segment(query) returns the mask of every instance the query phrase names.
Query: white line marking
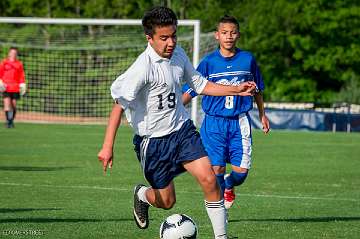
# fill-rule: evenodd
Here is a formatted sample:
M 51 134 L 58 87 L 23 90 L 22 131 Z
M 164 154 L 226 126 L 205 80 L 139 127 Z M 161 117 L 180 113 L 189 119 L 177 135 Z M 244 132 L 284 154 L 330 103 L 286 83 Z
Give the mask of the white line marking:
M 52 188 L 75 189 L 86 189 L 99 190 L 122 191 L 127 191 L 132 192 L 132 188 L 126 189 L 128 188 L 122 188 L 106 187 L 98 186 L 76 185 L 55 185 L 33 184 L 4 182 L 0 182 L 0 185 L 14 186 L 33 187 L 47 187 Z M 292 199 L 315 200 L 320 200 L 339 201 L 343 201 L 360 202 L 360 200 L 359 199 L 351 198 L 337 198 L 323 197 L 301 196 L 294 196 L 278 195 L 256 194 L 248 194 L 242 193 L 237 196 L 256 197 L 276 198 L 283 199 Z M 189 191 L 176 191 L 180 193 L 202 194 L 202 192 L 198 191 L 197 192 Z
M 271 198 L 290 199 L 297 199 L 316 200 L 323 200 L 340 201 L 345 201 L 360 202 L 360 200 L 355 199 L 351 198 L 336 198 L 320 197 L 302 196 L 293 196 L 275 195 L 257 194 L 244 194 L 243 193 L 239 194 L 240 198 L 241 196 L 256 197 L 267 197 Z
M 58 188 L 62 188 L 67 189 L 65 188 L 76 189 L 86 189 L 103 190 L 122 191 L 129 191 L 128 189 L 122 188 L 103 187 L 97 186 L 76 185 L 68 185 L 70 186 L 62 185 L 49 185 L 33 184 L 15 183 L 6 183 L 0 182 L 0 185 L 16 186 L 33 187 L 43 187 Z

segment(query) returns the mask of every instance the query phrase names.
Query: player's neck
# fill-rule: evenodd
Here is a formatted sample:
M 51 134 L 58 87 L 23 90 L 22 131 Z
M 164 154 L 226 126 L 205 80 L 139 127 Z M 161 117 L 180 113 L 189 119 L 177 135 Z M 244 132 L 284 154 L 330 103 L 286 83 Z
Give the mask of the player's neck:
M 223 48 L 221 48 L 221 46 L 219 51 L 222 56 L 227 58 L 230 57 L 234 56 L 236 53 L 236 49 L 235 47 L 231 49 L 227 49 Z

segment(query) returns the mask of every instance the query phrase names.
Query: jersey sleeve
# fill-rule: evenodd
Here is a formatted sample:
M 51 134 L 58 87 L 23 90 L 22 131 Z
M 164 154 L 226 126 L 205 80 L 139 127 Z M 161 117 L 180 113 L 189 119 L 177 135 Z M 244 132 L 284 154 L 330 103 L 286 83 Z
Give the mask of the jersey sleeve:
M 188 94 L 193 98 L 197 96 L 198 95 L 187 83 L 183 85 L 182 89 L 182 93 L 186 93 Z
M 0 79 L 2 79 L 4 74 L 4 63 L 2 60 L 0 63 Z
M 19 74 L 19 84 L 24 83 L 25 83 L 25 75 L 24 68 L 22 63 L 20 63 Z
M 201 73 L 202 76 L 207 77 L 208 77 L 209 73 L 208 75 L 207 67 L 207 63 L 206 58 L 202 60 L 198 66 L 196 70 L 200 73 Z
M 185 60 L 184 69 L 184 78 L 187 83 L 188 83 L 189 87 L 193 89 L 197 94 L 201 94 L 206 85 L 208 81 L 205 77 L 204 77 L 197 71 L 195 69 L 191 63 L 189 59 L 183 50 L 182 51 L 182 56 Z
M 112 84 L 110 89 L 112 98 L 124 108 L 124 109 L 133 108 L 136 101 L 136 97 L 138 93 L 146 84 L 146 76 L 145 71 L 146 67 L 144 67 L 143 63 L 140 63 L 140 61 L 136 61 L 128 70 L 117 78 Z
M 257 86 L 260 91 L 264 91 L 265 87 L 261 73 L 259 68 L 256 62 L 255 58 L 252 58 L 251 65 L 251 71 L 254 77 L 254 80 Z
M 194 91 L 195 90 L 188 85 L 190 84 L 184 84 L 182 88 L 182 93 L 187 93 L 193 98 L 197 96 L 198 94 Z M 206 64 L 205 61 L 201 61 L 201 62 L 197 68 L 196 71 L 200 73 L 201 73 L 202 76 L 207 76 L 206 68 Z

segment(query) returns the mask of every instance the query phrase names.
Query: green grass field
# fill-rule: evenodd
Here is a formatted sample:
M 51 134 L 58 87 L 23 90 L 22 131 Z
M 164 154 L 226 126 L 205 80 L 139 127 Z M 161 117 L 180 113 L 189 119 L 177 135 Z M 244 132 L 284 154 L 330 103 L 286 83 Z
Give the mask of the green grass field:
M 158 238 L 159 225 L 166 216 L 175 213 L 184 213 L 193 217 L 199 227 L 200 239 L 212 239 L 212 230 L 203 203 L 202 193 L 192 177 L 187 174 L 180 175 L 175 181 L 177 192 L 177 202 L 174 208 L 168 211 L 150 208 L 150 227 L 146 230 L 139 230 L 133 221 L 132 210 L 132 192 L 135 184 L 144 182 L 142 172 L 133 152 L 131 128 L 123 127 L 119 130 L 116 145 L 114 167 L 112 173 L 104 176 L 96 155 L 103 141 L 104 126 L 22 124 L 18 123 L 15 129 L 0 128 L 0 238 L 88 238 L 153 239 Z M 259 131 L 254 131 L 253 164 L 251 172 L 246 182 L 237 192 L 237 203 L 230 211 L 229 234 L 234 238 L 360 238 L 360 134 L 273 131 L 269 136 L 265 136 Z

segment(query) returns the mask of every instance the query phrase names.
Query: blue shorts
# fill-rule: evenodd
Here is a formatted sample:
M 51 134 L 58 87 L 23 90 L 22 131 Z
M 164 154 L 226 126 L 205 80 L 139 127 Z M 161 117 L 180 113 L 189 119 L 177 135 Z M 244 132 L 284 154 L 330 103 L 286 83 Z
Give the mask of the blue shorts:
M 242 114 L 238 117 L 234 118 L 228 118 L 205 115 L 200 132 L 202 140 L 210 159 L 212 166 L 226 166 L 226 163 L 230 163 L 235 166 L 249 169 L 251 165 L 252 140 L 251 131 L 250 119 L 248 114 Z
M 144 175 L 146 179 L 154 189 L 162 189 L 169 185 L 174 178 L 185 170 L 182 164 L 187 161 L 191 161 L 199 159 L 207 155 L 204 147 L 201 141 L 200 135 L 193 124 L 191 120 L 187 120 L 178 131 L 162 137 L 152 138 L 140 137 L 139 135 L 135 135 L 133 141 L 135 147 L 134 149 L 141 164 L 143 169 Z

